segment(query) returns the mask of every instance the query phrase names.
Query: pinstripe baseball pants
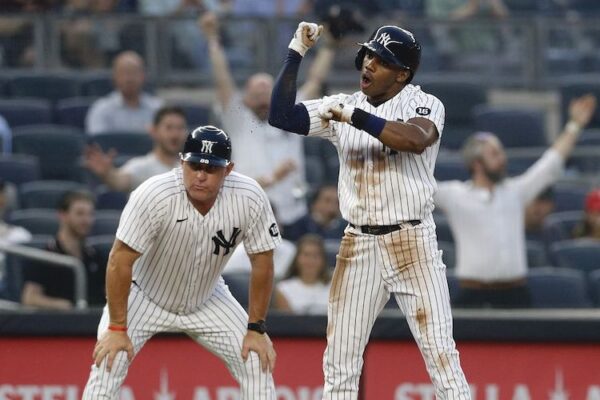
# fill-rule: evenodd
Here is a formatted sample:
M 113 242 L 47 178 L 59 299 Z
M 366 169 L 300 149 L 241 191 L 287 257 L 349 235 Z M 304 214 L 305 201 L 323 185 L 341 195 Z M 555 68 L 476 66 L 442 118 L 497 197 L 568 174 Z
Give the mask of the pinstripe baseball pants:
M 271 373 L 262 373 L 257 353 L 251 352 L 246 364 L 241 357 L 242 342 L 247 330 L 247 313 L 234 298 L 221 279 L 213 294 L 204 304 L 200 310 L 190 314 L 181 315 L 164 310 L 149 300 L 136 285 L 132 285 L 128 301 L 128 332 L 136 355 L 153 335 L 162 332 L 184 331 L 194 340 L 222 359 L 240 386 L 241 398 L 245 400 L 275 400 L 275 389 Z M 83 400 L 117 399 L 118 392 L 126 376 L 129 365 L 125 352 L 120 352 L 115 359 L 110 374 L 106 369 L 106 358 L 98 368 L 94 364 L 83 395 Z M 107 306 L 105 308 L 98 329 L 98 338 L 104 333 L 108 326 L 109 319 Z
M 461 368 L 458 353 L 452 335 L 452 320 L 448 288 L 441 253 L 438 249 L 434 223 L 423 223 L 414 227 L 407 224 L 401 230 L 378 236 L 362 234 L 358 229 L 348 227 L 341 243 L 331 288 L 328 315 L 327 346 L 323 361 L 325 380 L 323 400 L 354 400 L 358 398 L 359 381 L 363 363 L 363 353 L 376 317 L 384 307 L 392 293 L 407 319 L 409 326 L 424 359 L 428 373 L 435 388 L 437 400 L 467 400 L 471 398 L 469 388 Z

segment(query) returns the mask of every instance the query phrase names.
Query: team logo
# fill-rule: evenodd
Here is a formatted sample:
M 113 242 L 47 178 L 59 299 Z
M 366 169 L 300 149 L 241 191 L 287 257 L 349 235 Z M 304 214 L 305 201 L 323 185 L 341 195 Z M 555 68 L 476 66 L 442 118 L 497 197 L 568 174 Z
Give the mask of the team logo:
M 392 43 L 396 43 L 400 44 L 400 42 L 391 40 L 391 39 L 390 35 L 386 32 L 384 32 L 375 40 L 382 45 L 390 52 L 392 52 L 388 47 L 388 45 Z
M 212 240 L 215 246 L 213 253 L 215 255 L 219 255 L 221 248 L 225 249 L 223 256 L 229 254 L 230 250 L 236 245 L 236 241 L 241 231 L 238 227 L 234 227 L 231 235 L 229 239 L 227 240 L 224 235 L 222 230 L 218 231 L 215 236 L 212 237 Z
M 202 147 L 201 152 L 204 153 L 212 154 L 212 149 L 213 145 L 217 142 L 206 140 L 202 140 Z
M 419 107 L 417 108 L 416 109 L 416 113 L 422 116 L 426 116 L 430 114 L 432 110 L 426 107 Z
M 269 232 L 272 237 L 276 237 L 279 236 L 279 232 L 278 227 L 276 223 L 274 223 L 270 226 L 269 231 Z

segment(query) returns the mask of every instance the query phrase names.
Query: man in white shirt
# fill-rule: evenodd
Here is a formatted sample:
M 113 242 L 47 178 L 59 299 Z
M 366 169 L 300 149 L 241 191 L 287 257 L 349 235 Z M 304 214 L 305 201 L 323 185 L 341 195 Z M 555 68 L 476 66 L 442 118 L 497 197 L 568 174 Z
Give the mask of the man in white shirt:
M 147 179 L 153 176 L 167 172 L 179 165 L 179 153 L 183 147 L 187 134 L 187 125 L 184 111 L 180 107 L 166 106 L 156 112 L 152 125 L 149 129 L 149 133 L 154 141 L 153 150 L 146 155 L 132 158 L 120 168 L 115 167 L 113 161 L 116 155 L 115 151 L 103 152 L 99 145 L 95 144 L 87 147 L 84 154 L 86 167 L 102 180 L 111 190 L 127 192 L 132 191 Z
M 524 215 L 527 204 L 562 175 L 565 160 L 571 153 L 583 127 L 589 123 L 596 107 L 596 98 L 589 94 L 573 101 L 569 109 L 569 121 L 551 148 L 523 174 L 512 178 L 506 178 L 506 154 L 499 139 L 491 133 L 478 133 L 471 137 L 464 146 L 464 157 L 473 178 L 466 182 L 452 181 L 440 183 L 434 198 L 435 204 L 445 212 L 454 236 L 457 248 L 456 276 L 460 279 L 461 294 L 455 302 L 457 306 L 473 307 L 486 306 L 509 308 L 529 306 L 531 301 L 526 282 L 527 269 L 524 224 Z
M 198 21 L 208 43 L 217 97 L 217 107 L 224 129 L 229 132 L 235 145 L 233 157 L 236 161 L 236 170 L 257 180 L 267 193 L 271 201 L 280 212 L 280 221 L 284 226 L 291 224 L 308 212 L 304 196 L 307 185 L 304 168 L 304 153 L 302 139 L 293 133 L 285 132 L 270 125 L 267 121 L 273 85 L 273 77 L 265 73 L 257 73 L 248 79 L 242 92 L 236 88 L 223 48 L 220 43 L 218 20 L 214 14 L 207 13 Z M 321 85 L 326 77 L 332 63 L 335 52 L 331 46 L 322 46 L 308 74 L 306 82 L 300 90 L 300 98 L 311 99 L 320 95 Z
M 162 106 L 162 100 L 142 91 L 145 80 L 145 69 L 143 59 L 136 53 L 132 51 L 125 51 L 118 55 L 113 62 L 113 79 L 116 90 L 93 103 L 86 117 L 86 132 L 91 135 L 112 131 L 144 131 L 151 124 L 154 114 Z

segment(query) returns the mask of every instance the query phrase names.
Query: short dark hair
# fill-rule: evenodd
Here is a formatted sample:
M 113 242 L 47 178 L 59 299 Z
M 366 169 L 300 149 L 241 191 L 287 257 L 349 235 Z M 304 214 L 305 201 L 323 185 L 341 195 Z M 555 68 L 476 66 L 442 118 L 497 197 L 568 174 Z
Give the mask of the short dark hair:
M 74 202 L 82 200 L 90 202 L 95 205 L 95 199 L 93 195 L 89 191 L 85 190 L 72 190 L 64 193 L 60 198 L 57 207 L 58 211 L 67 212 Z
M 157 110 L 155 114 L 154 113 L 153 123 L 156 127 L 162 120 L 165 116 L 172 114 L 176 114 L 180 116 L 187 121 L 186 115 L 184 111 L 181 107 L 177 106 L 169 105 L 171 106 L 164 106 Z

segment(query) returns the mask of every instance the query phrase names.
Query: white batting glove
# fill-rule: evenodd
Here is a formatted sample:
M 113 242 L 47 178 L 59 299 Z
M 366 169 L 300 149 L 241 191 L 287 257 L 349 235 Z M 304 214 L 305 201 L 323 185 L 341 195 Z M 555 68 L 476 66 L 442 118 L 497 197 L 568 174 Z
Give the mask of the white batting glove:
M 329 121 L 333 119 L 341 122 L 350 123 L 354 111 L 354 107 L 349 105 L 345 105 L 340 101 L 339 97 L 331 97 L 327 96 L 323 98 L 321 103 L 318 108 L 318 115 L 321 119 L 321 124 L 323 128 L 329 127 Z
M 318 40 L 323 30 L 323 26 L 315 24 L 316 23 L 301 22 L 298 27 L 288 47 L 293 50 L 297 52 L 303 57 L 308 50 L 308 49 L 314 46 Z

